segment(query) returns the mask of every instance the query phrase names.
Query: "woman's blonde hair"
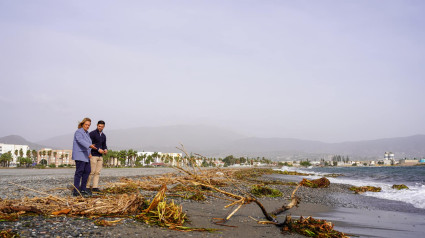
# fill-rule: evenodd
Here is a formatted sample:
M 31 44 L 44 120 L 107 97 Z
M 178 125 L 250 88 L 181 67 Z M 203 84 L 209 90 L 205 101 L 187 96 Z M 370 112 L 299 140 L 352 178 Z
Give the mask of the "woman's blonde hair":
M 91 122 L 91 119 L 89 118 L 84 118 L 78 125 L 78 129 L 82 128 L 85 122 L 87 121 Z

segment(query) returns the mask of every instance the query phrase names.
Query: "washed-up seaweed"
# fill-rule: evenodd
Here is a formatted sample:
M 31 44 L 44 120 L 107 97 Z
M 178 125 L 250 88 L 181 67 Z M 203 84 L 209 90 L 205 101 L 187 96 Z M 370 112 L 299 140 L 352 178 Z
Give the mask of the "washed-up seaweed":
M 400 190 L 405 189 L 409 189 L 409 187 L 404 184 L 397 185 L 395 184 L 391 187 L 394 189 Z
M 116 220 L 112 221 L 104 219 L 99 219 L 94 221 L 94 223 L 95 225 L 104 227 L 107 226 L 114 226 L 116 225 L 124 219 L 123 218 Z
M 301 182 L 300 184 L 303 186 L 313 188 L 324 188 L 329 187 L 330 183 L 330 182 L 327 178 L 323 177 L 322 178 L 313 180 L 309 180 L 304 178 Z
M 276 170 L 273 172 L 277 174 L 288 175 L 293 175 L 302 176 L 306 176 L 313 175 L 308 173 L 303 173 L 295 171 L 285 171 L 287 170 L 283 171 Z
M 275 180 L 266 180 L 250 179 L 249 182 L 258 184 L 267 185 L 279 185 L 292 186 L 296 186 L 299 184 L 296 182 L 291 182 Z
M 8 230 L 0 230 L 0 238 L 16 238 L 20 237 L 18 233 L 14 232 L 10 229 Z
M 309 217 L 305 218 L 301 216 L 298 220 L 292 220 L 291 216 L 287 215 L 284 223 L 277 225 L 282 227 L 282 232 L 296 232 L 304 235 L 309 237 L 326 238 L 342 238 L 346 237 L 344 233 L 337 231 L 333 229 L 334 225 L 331 223 L 324 220 L 316 219 Z
M 380 192 L 382 189 L 380 187 L 368 186 L 363 186 L 359 187 L 355 186 L 350 187 L 350 190 L 355 192 L 356 194 L 360 194 L 366 192 Z
M 259 185 L 253 185 L 251 189 L 251 193 L 256 196 L 258 197 L 262 197 L 266 196 L 267 197 L 279 197 L 283 196 L 282 192 L 276 189 L 271 188 L 267 186 Z

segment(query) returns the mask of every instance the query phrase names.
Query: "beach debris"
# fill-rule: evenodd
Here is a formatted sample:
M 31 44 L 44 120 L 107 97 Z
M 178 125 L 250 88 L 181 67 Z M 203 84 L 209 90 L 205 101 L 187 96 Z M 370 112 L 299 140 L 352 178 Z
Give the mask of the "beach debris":
M 304 178 L 301 182 L 301 185 L 306 187 L 317 188 L 324 188 L 329 187 L 330 183 L 330 182 L 327 178 L 323 177 L 322 178 L 313 180 L 309 180 Z
M 0 222 L 7 221 L 18 221 L 19 219 L 19 214 L 17 213 L 8 214 L 6 213 L 1 213 L 0 211 Z
M 163 227 L 167 227 L 170 229 L 181 231 L 215 231 L 218 229 L 199 228 L 195 228 L 184 226 L 183 225 L 187 220 L 187 214 L 183 210 L 181 205 L 175 204 L 173 200 L 170 202 L 166 200 L 166 192 L 167 188 L 165 184 L 163 184 L 160 190 L 152 200 L 147 208 L 140 213 L 141 214 L 135 215 L 136 219 L 143 221 L 148 224 L 154 224 Z
M 217 193 L 225 196 L 226 200 L 230 200 L 232 202 L 224 208 L 232 207 L 236 207 L 226 218 L 222 219 L 216 219 L 219 220 L 213 223 L 220 225 L 224 225 L 242 206 L 247 204 L 254 203 L 258 205 L 262 212 L 265 217 L 270 221 L 275 221 L 275 219 L 269 214 L 261 203 L 254 197 L 241 190 L 236 184 L 236 182 L 231 180 L 230 175 L 228 183 L 236 187 L 241 194 L 244 194 L 244 196 L 226 191 L 215 186 L 210 183 L 210 178 L 204 175 L 209 172 L 205 170 L 201 170 L 195 166 L 192 166 L 192 172 L 179 166 L 176 166 L 176 170 L 177 169 L 185 173 L 192 178 L 190 181 L 193 185 L 197 185 L 202 186 L 209 188 Z M 268 170 L 252 169 L 246 169 L 244 170 L 238 170 L 234 172 L 232 177 L 241 179 L 248 177 L 254 178 L 274 170 L 269 169 Z M 185 149 L 183 144 L 181 148 L 177 147 L 180 150 L 185 154 L 187 158 L 191 158 Z M 294 191 L 296 191 L 299 187 L 298 185 Z
M 120 195 L 113 195 L 87 198 L 75 197 L 70 197 L 64 201 L 57 199 L 53 196 L 30 198 L 24 198 L 16 200 L 2 200 L 0 203 L 1 210 L 0 219 L 5 219 L 5 214 L 12 218 L 29 213 L 33 213 L 41 215 L 63 215 L 74 216 L 78 215 L 87 216 L 109 216 L 134 215 L 141 211 L 144 207 L 145 198 L 138 194 L 122 194 Z M 14 206 L 6 205 L 7 204 L 15 204 Z
M 405 189 L 409 189 L 409 187 L 404 184 L 397 185 L 395 184 L 391 187 L 394 189 L 400 190 Z
M 290 203 L 289 202 L 286 206 L 285 204 L 281 207 L 274 210 L 271 214 L 271 215 L 276 216 L 294 207 L 298 207 L 299 202 L 300 204 L 301 199 L 295 195 L 296 192 L 301 185 L 301 182 L 293 191 L 291 194 L 291 198 Z
M 137 184 L 133 183 L 130 181 L 129 181 L 125 183 L 116 183 L 112 186 L 105 188 L 107 189 L 102 190 L 103 193 L 110 194 L 122 194 L 135 193 L 139 191 L 139 186 L 138 188 Z
M 124 218 L 120 218 L 122 219 L 119 219 L 112 221 L 107 220 L 103 219 L 99 219 L 94 221 L 94 223 L 95 225 L 104 227 L 107 226 L 114 226 L 116 225 L 123 220 L 124 220 Z
M 24 213 L 29 213 L 42 214 L 42 211 L 33 206 L 28 206 L 22 205 L 18 206 L 8 205 L 3 205 L 1 206 L 0 207 L 0 212 L 3 213 Z
M 297 220 L 293 220 L 291 216 L 287 214 L 285 221 L 277 225 L 282 227 L 282 232 L 296 232 L 304 235 L 309 237 L 328 238 L 343 238 L 348 237 L 344 233 L 337 231 L 333 229 L 334 225 L 330 222 L 324 220 L 316 219 L 309 217 L 305 218 L 302 216 Z
M 254 183 L 265 185 L 278 185 L 293 186 L 297 186 L 298 184 L 298 182 L 291 182 L 276 180 L 265 180 L 251 179 L 247 181 Z
M 363 186 L 359 187 L 355 186 L 353 186 L 349 188 L 350 190 L 355 192 L 356 194 L 360 194 L 366 192 L 380 192 L 382 190 L 381 187 L 367 186 Z
M 53 213 L 51 214 L 56 216 L 64 214 L 65 215 L 71 212 L 71 209 L 69 208 L 65 208 L 67 209 L 63 209 L 59 211 L 51 212 Z
M 283 196 L 282 192 L 276 189 L 271 188 L 267 186 L 256 184 L 258 185 L 253 185 L 250 192 L 254 195 L 258 197 L 265 197 L 263 196 L 270 197 L 279 197 Z
M 216 172 L 216 175 L 219 176 L 223 177 L 224 175 L 224 173 L 220 172 Z
M 18 233 L 14 232 L 10 229 L 6 230 L 0 230 L 0 238 L 16 238 L 20 237 Z
M 167 189 L 166 185 L 164 184 L 156 195 L 150 203 L 149 206 L 136 216 L 136 218 L 140 219 L 149 224 L 156 224 L 160 226 L 172 228 L 179 226 L 182 226 L 185 221 L 186 217 L 186 213 L 182 212 L 182 208 L 180 205 L 176 205 L 173 201 L 167 203 L 165 199 L 165 193 Z
M 345 176 L 342 174 L 333 173 L 331 174 L 325 174 L 324 177 L 336 177 Z
M 285 172 L 271 169 L 202 169 L 198 167 L 194 157 L 188 155 L 183 146 L 183 150 L 191 165 L 191 170 L 186 167 L 175 166 L 178 173 L 132 179 L 123 178 L 117 183 L 111 183 L 98 195 L 91 197 L 69 197 L 63 198 L 49 195 L 44 197 L 26 198 L 11 200 L 0 200 L 0 213 L 0 219 L 18 219 L 20 215 L 31 212 L 38 214 L 54 216 L 83 216 L 92 218 L 105 217 L 116 217 L 134 219 L 150 224 L 181 231 L 214 231 L 214 229 L 188 227 L 184 224 L 189 222 L 186 212 L 183 212 L 182 206 L 167 198 L 167 196 L 178 196 L 198 201 L 203 200 L 208 196 L 223 199 L 230 202 L 224 208 L 234 208 L 225 218 L 214 218 L 216 224 L 224 226 L 231 226 L 225 224 L 234 215 L 247 204 L 256 203 L 269 224 L 279 224 L 276 216 L 298 205 L 301 201 L 296 195 L 297 190 L 306 182 L 300 182 L 293 190 L 289 200 L 285 200 L 283 205 L 270 214 L 259 200 L 249 192 L 253 179 L 266 174 L 281 173 Z M 262 194 L 276 194 L 279 190 L 274 191 L 263 183 L 257 183 L 256 190 Z M 100 219 L 93 221 L 100 226 L 109 226 L 119 223 L 120 220 L 112 221 Z M 149 191 L 158 191 L 151 201 L 140 194 L 142 190 Z M 315 186 L 329 185 L 329 181 L 325 178 L 317 180 L 308 181 Z M 21 207 L 21 209 L 9 209 L 11 208 Z M 167 186 L 171 188 L 169 192 Z
M 232 174 L 235 179 L 243 180 L 250 179 L 262 176 L 268 174 L 268 175 L 272 174 L 291 175 L 308 176 L 313 174 L 295 172 L 297 171 L 284 171 L 271 169 L 257 168 L 249 168 L 247 169 L 240 169 L 236 171 Z
M 272 174 L 274 170 L 270 169 L 264 169 L 254 168 L 250 168 L 248 169 L 242 169 L 235 171 L 232 175 L 233 178 L 240 180 L 244 180 L 252 178 L 256 178 L 262 176 L 266 174 Z
M 313 175 L 308 173 L 303 173 L 295 171 L 286 171 L 288 170 L 283 171 L 277 170 L 273 170 L 276 172 L 273 172 L 277 174 L 288 175 L 293 175 L 304 176 L 308 176 Z

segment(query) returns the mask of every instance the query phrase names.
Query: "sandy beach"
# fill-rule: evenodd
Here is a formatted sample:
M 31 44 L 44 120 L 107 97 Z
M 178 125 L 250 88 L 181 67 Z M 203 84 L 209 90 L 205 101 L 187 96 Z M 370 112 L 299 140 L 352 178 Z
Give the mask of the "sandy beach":
M 229 214 L 233 209 L 224 207 L 229 202 L 211 197 L 202 202 L 180 199 L 175 199 L 187 213 L 191 223 L 187 226 L 220 229 L 214 232 L 181 232 L 149 225 L 130 219 L 126 219 L 112 227 L 97 227 L 91 219 L 84 218 L 24 216 L 17 222 L 0 222 L 0 230 L 12 229 L 25 237 L 134 237 L 138 236 L 147 237 L 277 237 L 305 237 L 298 234 L 281 233 L 281 230 L 273 225 L 262 225 L 251 219 L 266 220 L 257 205 L 251 204 L 245 206 L 234 215 L 227 224 L 234 227 L 219 226 L 212 223 L 213 218 L 222 218 Z M 350 236 L 363 237 L 419 237 L 425 233 L 425 210 L 415 208 L 408 204 L 354 194 L 348 190 L 349 185 L 339 184 L 332 184 L 327 188 L 313 188 L 301 187 L 296 193 L 301 199 L 300 206 L 278 216 L 278 221 L 283 221 L 285 216 L 289 213 L 295 218 L 299 216 L 311 216 L 333 222 L 336 230 L 343 232 Z M 42 196 L 36 192 L 14 185 L 18 184 L 38 191 L 56 196 L 65 197 L 71 196 L 66 188 L 72 181 L 74 169 L 0 169 L 0 198 L 5 199 L 20 198 L 26 196 Z M 103 169 L 101 177 L 101 186 L 105 186 L 109 182 L 117 181 L 122 177 L 127 177 L 135 179 L 144 176 L 175 172 L 173 168 L 127 168 L 125 169 Z M 294 186 L 276 186 L 285 196 L 277 198 L 261 198 L 260 200 L 269 212 L 287 203 Z M 300 176 L 265 175 L 263 179 L 272 180 L 301 181 Z

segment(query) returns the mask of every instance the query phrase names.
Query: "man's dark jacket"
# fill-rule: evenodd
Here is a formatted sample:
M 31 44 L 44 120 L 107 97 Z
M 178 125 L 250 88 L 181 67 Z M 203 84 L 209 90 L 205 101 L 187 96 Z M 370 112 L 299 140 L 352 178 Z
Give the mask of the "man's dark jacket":
M 89 133 L 91 139 L 93 144 L 94 144 L 97 149 L 101 149 L 103 150 L 107 149 L 106 140 L 106 136 L 103 132 L 101 133 L 96 129 Z M 94 156 L 103 156 L 96 150 L 92 149 L 91 151 L 91 155 Z

